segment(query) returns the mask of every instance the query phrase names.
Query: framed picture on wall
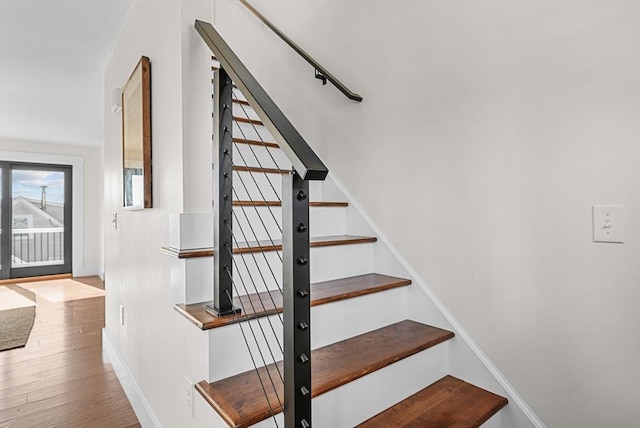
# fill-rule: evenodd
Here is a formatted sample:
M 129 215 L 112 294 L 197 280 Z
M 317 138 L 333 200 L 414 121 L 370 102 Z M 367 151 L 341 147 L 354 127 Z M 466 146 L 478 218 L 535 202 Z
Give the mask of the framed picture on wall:
M 152 181 L 151 158 L 151 69 L 149 57 L 142 56 L 122 90 L 122 134 L 123 156 L 123 207 L 134 210 L 152 207 Z

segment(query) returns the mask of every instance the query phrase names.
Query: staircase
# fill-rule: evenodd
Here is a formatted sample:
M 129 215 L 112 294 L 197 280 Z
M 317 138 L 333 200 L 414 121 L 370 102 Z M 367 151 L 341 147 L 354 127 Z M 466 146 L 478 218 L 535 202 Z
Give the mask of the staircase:
M 374 236 L 362 232 L 369 229 L 334 183 L 331 178 L 323 182 L 310 182 L 309 216 L 311 283 L 309 301 L 311 308 L 311 396 L 313 400 L 313 427 L 477 427 L 489 421 L 488 426 L 500 427 L 500 417 L 494 417 L 507 403 L 507 399 L 449 375 L 450 343 L 456 340 L 454 332 L 411 319 L 409 310 L 412 280 L 393 274 L 392 262 L 382 260 L 390 257 Z M 239 312 L 217 317 L 211 313 L 212 301 L 175 304 L 176 311 L 198 328 L 209 333 L 210 345 L 210 377 L 196 384 L 197 392 L 220 417 L 219 424 L 232 427 L 283 426 L 283 354 L 274 343 L 282 343 L 281 316 L 283 305 L 281 262 L 282 242 L 277 220 L 282 216 L 282 177 L 291 173 L 292 165 L 247 100 L 236 87 L 233 104 L 233 159 L 242 159 L 244 164 L 233 166 L 234 196 L 233 200 L 234 230 L 238 230 L 233 246 L 234 274 L 260 283 L 260 288 L 241 287 L 231 300 Z M 213 248 L 190 251 L 164 250 L 180 258 L 216 257 Z M 215 60 L 212 71 L 220 66 Z

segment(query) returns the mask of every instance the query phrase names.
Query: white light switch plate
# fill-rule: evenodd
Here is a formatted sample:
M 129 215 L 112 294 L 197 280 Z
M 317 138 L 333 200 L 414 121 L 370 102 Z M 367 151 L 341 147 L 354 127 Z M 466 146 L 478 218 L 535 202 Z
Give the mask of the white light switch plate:
M 593 242 L 599 242 L 624 243 L 623 213 L 623 209 L 622 205 L 593 205 Z

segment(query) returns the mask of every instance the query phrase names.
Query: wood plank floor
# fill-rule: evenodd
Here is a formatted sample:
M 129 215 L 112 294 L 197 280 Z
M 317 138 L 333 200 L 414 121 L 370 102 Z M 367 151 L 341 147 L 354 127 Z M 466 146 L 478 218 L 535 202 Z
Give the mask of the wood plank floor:
M 59 302 L 51 302 L 36 294 L 36 318 L 27 346 L 21 348 L 0 352 L 0 428 L 16 427 L 141 427 L 112 367 L 102 352 L 101 331 L 104 326 L 104 297 L 81 298 Z M 96 276 L 75 279 L 85 284 L 104 289 L 102 281 Z M 5 285 L 15 291 L 25 293 L 18 284 Z

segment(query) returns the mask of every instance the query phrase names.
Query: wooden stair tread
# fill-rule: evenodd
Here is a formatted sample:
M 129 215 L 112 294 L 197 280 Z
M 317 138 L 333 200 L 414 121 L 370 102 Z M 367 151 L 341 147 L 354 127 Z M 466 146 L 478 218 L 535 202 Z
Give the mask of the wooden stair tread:
M 233 200 L 233 206 L 237 206 L 260 207 L 281 207 L 282 204 L 281 201 L 263 201 L 237 200 Z M 347 207 L 349 202 L 331 201 L 316 201 L 314 202 L 309 202 L 309 207 Z
M 310 237 L 310 248 L 319 247 L 373 243 L 377 241 L 376 237 L 349 235 L 334 235 L 332 236 Z M 233 249 L 234 254 L 238 254 L 255 252 L 282 251 L 282 240 L 276 240 L 270 241 L 264 240 L 262 241 L 256 241 L 242 242 Z M 170 247 L 162 247 L 161 252 L 181 259 L 203 257 L 210 257 L 214 255 L 213 248 L 193 249 L 181 250 Z
M 235 116 L 234 115 L 233 120 L 238 122 L 252 124 L 252 125 L 263 126 L 263 122 L 261 120 L 248 118 L 246 117 Z
M 239 172 L 249 172 L 258 173 L 289 175 L 292 172 L 290 170 L 286 170 L 274 168 L 267 168 L 255 167 L 239 165 L 234 165 L 232 170 Z
M 251 294 L 244 296 L 234 297 L 234 306 L 244 309 L 242 314 L 222 317 L 215 317 L 204 308 L 214 302 L 205 302 L 187 305 L 183 304 L 175 304 L 175 309 L 182 314 L 200 329 L 205 330 L 216 328 L 247 320 L 271 315 L 282 312 L 282 296 L 279 290 Z M 384 275 L 373 273 L 312 284 L 310 291 L 310 305 L 314 306 L 374 293 L 411 284 L 411 280 Z
M 319 247 L 345 245 L 376 242 L 378 238 L 365 236 L 345 235 L 337 235 L 333 236 L 315 237 L 310 238 L 310 248 Z M 278 251 L 282 250 L 282 240 L 262 240 L 258 241 L 241 242 L 234 246 L 233 253 L 238 254 L 256 252 Z
M 451 332 L 412 321 L 407 320 L 366 333 L 312 351 L 311 361 L 312 367 L 312 381 L 311 394 L 315 397 L 449 339 L 455 335 Z M 210 384 L 204 381 L 197 384 L 196 389 L 231 427 L 247 427 L 271 416 L 270 406 L 274 413 L 280 413 L 282 409 L 276 395 L 283 398 L 283 387 L 274 363 L 264 367 L 239 374 Z M 268 402 L 260 385 L 260 378 L 267 389 Z M 274 379 L 276 391 L 271 385 L 268 374 Z M 279 361 L 280 373 L 283 364 Z
M 244 123 L 253 124 L 253 125 L 262 126 L 264 125 L 262 121 L 258 119 L 253 119 L 248 117 L 238 116 L 233 116 L 233 121 Z M 241 100 L 233 100 L 234 103 L 240 104 L 244 104 L 245 103 Z M 215 117 L 215 113 L 212 113 L 212 117 Z
M 366 428 L 390 427 L 455 428 L 467 428 L 478 427 L 486 421 L 508 403 L 507 399 L 451 376 L 446 376 L 433 384 L 362 423 L 357 427 Z
M 243 138 L 235 138 L 234 136 L 233 141 L 234 143 L 245 144 L 264 147 L 273 148 L 279 149 L 279 145 L 277 143 L 271 142 L 266 142 L 258 140 L 247 139 Z

